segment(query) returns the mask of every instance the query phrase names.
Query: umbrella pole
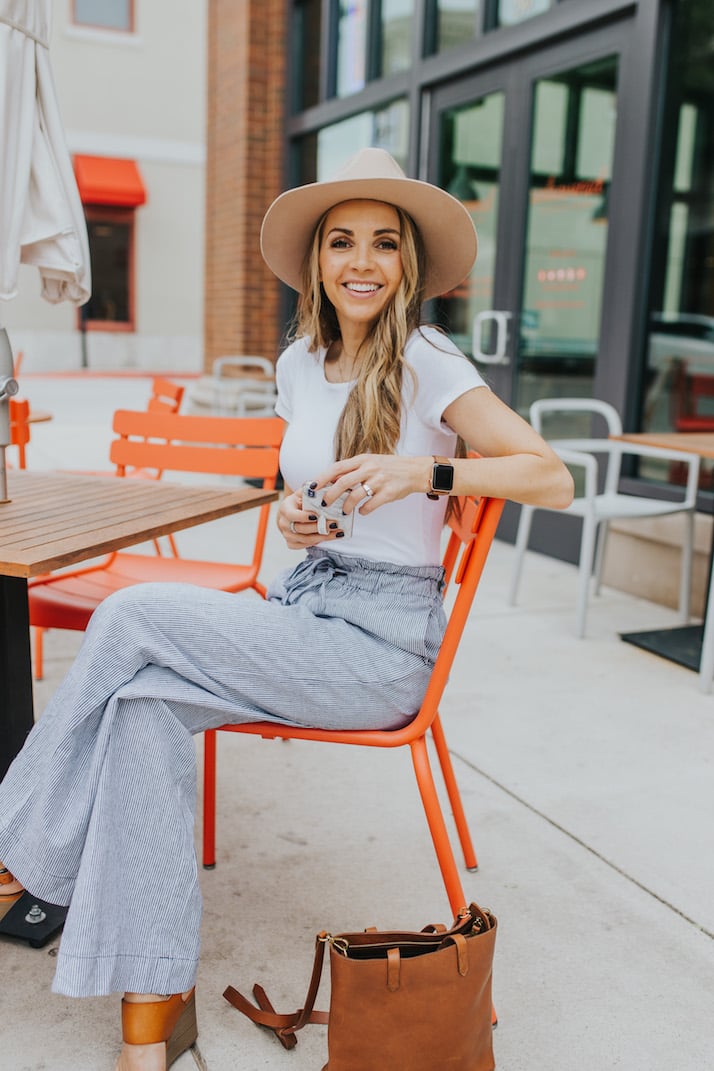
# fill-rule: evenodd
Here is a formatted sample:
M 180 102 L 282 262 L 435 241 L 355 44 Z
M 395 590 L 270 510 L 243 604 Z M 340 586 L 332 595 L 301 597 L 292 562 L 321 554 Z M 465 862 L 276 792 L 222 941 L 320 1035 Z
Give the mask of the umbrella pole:
M 8 502 L 7 473 L 5 454 L 6 448 L 11 443 L 9 409 L 9 397 L 16 394 L 18 390 L 18 384 L 14 377 L 14 366 L 12 352 L 6 330 L 0 326 L 0 503 Z

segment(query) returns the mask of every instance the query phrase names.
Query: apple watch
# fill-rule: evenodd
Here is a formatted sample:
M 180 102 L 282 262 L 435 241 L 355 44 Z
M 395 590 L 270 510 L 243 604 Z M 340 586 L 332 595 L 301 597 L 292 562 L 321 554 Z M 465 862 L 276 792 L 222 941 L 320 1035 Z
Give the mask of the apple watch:
M 442 496 L 450 494 L 453 488 L 454 470 L 453 464 L 447 458 L 434 456 L 432 471 L 429 483 L 429 489 L 426 493 L 428 499 L 436 500 Z

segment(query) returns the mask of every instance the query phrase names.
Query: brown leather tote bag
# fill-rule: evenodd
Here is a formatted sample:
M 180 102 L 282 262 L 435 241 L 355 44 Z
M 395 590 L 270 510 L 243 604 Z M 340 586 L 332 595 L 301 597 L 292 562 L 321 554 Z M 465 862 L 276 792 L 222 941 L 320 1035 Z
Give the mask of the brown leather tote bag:
M 253 991 L 258 1007 L 229 985 L 223 996 L 253 1021 L 274 1030 L 284 1047 L 291 1048 L 298 1042 L 294 1033 L 308 1022 L 328 1023 L 328 1061 L 322 1071 L 373 1071 L 401 1067 L 414 1071 L 432 1071 L 443 1068 L 452 1071 L 493 1071 L 491 978 L 497 922 L 493 915 L 473 904 L 455 919 L 451 929 L 432 925 L 419 932 L 381 932 L 374 930 L 336 935 L 317 934 L 314 968 L 304 1007 L 293 1014 L 276 1013 L 261 986 L 255 985 Z M 331 996 L 329 1014 L 313 1010 L 326 946 L 330 949 Z

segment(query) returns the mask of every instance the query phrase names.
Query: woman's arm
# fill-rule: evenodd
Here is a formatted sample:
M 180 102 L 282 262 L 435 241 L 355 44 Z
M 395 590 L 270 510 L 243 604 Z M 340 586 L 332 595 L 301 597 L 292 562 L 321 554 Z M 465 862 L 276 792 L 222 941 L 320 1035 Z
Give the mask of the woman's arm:
M 482 457 L 454 461 L 454 493 L 508 498 L 517 502 L 553 508 L 566 508 L 573 499 L 573 480 L 567 468 L 553 450 L 531 426 L 488 389 L 475 388 L 455 400 L 444 413 L 444 420 Z M 427 481 L 432 470 L 429 462 Z
M 444 420 L 481 456 L 477 459 L 452 459 L 454 466 L 453 494 L 507 498 L 517 502 L 554 508 L 566 508 L 573 498 L 573 480 L 567 468 L 551 448 L 532 427 L 487 388 L 477 387 L 466 392 L 448 406 L 443 415 Z M 386 502 L 402 498 L 411 493 L 427 493 L 434 458 L 397 455 L 363 454 L 336 463 L 318 477 L 318 486 L 334 482 L 325 496 L 329 502 L 350 487 L 356 489 L 344 505 L 348 512 L 360 503 L 360 511 L 366 515 Z M 372 490 L 373 496 L 365 501 L 364 485 Z

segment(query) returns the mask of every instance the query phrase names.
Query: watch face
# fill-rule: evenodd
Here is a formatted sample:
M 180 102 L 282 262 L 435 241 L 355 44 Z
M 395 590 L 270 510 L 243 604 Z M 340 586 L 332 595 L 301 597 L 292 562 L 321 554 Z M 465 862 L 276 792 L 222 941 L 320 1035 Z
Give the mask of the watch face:
M 452 490 L 453 482 L 454 470 L 452 465 L 448 464 L 435 463 L 433 467 L 432 482 L 432 486 L 435 491 L 447 492 Z

